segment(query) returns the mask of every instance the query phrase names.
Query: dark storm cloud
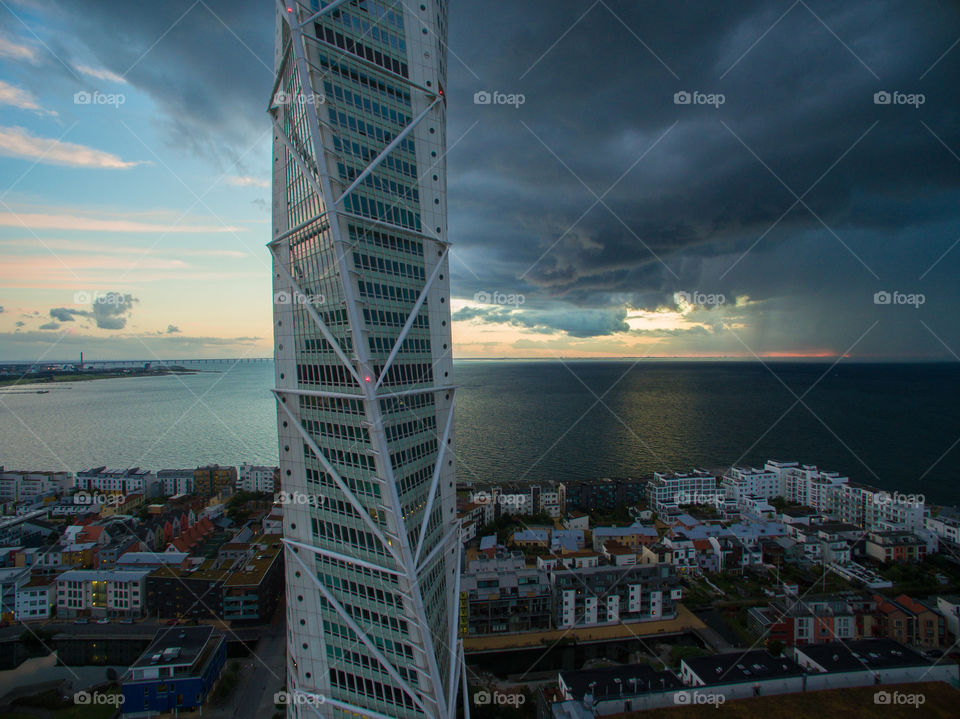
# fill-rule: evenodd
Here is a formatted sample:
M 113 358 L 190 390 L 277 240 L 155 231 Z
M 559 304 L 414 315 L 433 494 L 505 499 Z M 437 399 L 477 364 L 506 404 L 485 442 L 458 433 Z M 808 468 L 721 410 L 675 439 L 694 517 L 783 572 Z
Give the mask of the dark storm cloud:
M 877 320 L 864 345 L 873 353 L 944 350 L 915 317 L 933 327 L 939 315 L 959 302 L 960 249 L 946 252 L 959 235 L 960 125 L 955 97 L 960 81 L 960 47 L 948 52 L 960 29 L 960 6 L 947 1 L 755 2 L 661 2 L 532 0 L 522 3 L 459 3 L 452 4 L 448 87 L 449 201 L 454 296 L 470 299 L 479 289 L 525 294 L 526 306 L 508 314 L 491 307 L 483 318 L 509 317 L 510 324 L 582 337 L 623 332 L 623 309 L 673 306 L 673 292 L 697 290 L 765 300 L 740 312 L 752 342 L 843 350 Z M 267 126 L 264 109 L 271 82 L 275 5 L 261 0 L 147 3 L 94 0 L 44 0 L 108 70 L 122 74 L 155 99 L 173 140 L 202 153 L 237 157 Z M 872 304 L 874 291 L 897 290 L 926 292 L 930 300 L 916 316 Z M 520 107 L 473 103 L 478 90 L 524 94 Z M 877 91 L 924 94 L 921 106 L 874 104 Z M 674 104 L 675 92 L 722 93 L 722 106 Z M 946 321 L 935 327 L 944 344 L 960 348 L 958 323 Z
M 165 126 L 170 141 L 181 148 L 223 161 L 232 161 L 246 151 L 269 126 L 266 111 L 272 79 L 275 4 L 258 0 L 207 0 L 197 3 L 185 0 L 143 3 L 124 0 L 41 0 L 40 7 L 46 7 L 70 29 L 72 37 L 55 44 L 54 52 L 70 61 L 76 54 L 71 47 L 78 41 L 94 54 L 104 68 L 126 78 L 131 85 L 150 94 L 162 111 L 159 121 Z M 72 81 L 91 84 L 91 79 L 82 75 L 70 77 Z
M 53 308 L 48 312 L 52 318 L 60 322 L 73 322 L 76 315 L 88 316 L 92 313 L 87 313 L 83 311 L 73 310 L 66 308 Z

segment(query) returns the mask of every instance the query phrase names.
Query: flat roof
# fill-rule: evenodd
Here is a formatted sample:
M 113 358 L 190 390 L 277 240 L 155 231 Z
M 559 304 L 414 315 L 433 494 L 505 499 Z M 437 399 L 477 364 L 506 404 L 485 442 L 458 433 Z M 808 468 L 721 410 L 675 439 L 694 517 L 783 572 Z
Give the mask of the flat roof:
M 890 639 L 877 638 L 810 645 L 797 648 L 798 658 L 801 653 L 829 672 L 843 672 L 870 669 L 886 669 L 900 667 L 928 666 L 931 662 L 915 651 Z
M 213 634 L 214 627 L 205 625 L 196 627 L 175 626 L 159 630 L 152 641 L 132 666 L 138 668 L 173 664 L 180 665 L 188 664 L 192 665 L 200 655 Z M 174 649 L 181 650 L 175 655 L 168 651 L 164 658 L 164 651 Z M 152 661 L 155 654 L 161 654 L 159 661 Z
M 630 665 L 587 670 L 561 671 L 560 676 L 572 695 L 580 701 L 586 693 L 592 693 L 595 699 L 618 695 L 622 692 L 626 695 L 643 693 L 649 691 L 659 691 L 682 688 L 683 684 L 679 678 L 670 671 L 658 671 L 645 664 Z
M 736 652 L 703 657 L 690 658 L 682 660 L 706 685 L 747 681 L 756 681 L 776 677 L 800 676 L 805 672 L 798 663 L 785 656 L 774 656 L 765 650 L 754 650 L 744 653 Z

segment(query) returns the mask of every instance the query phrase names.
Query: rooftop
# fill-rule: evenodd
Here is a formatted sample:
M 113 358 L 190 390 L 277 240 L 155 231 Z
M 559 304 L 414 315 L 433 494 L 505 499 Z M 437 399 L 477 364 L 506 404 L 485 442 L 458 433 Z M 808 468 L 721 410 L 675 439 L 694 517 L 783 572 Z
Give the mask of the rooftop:
M 671 671 L 658 671 L 645 664 L 634 664 L 625 666 L 609 667 L 598 669 L 559 672 L 561 679 L 575 699 L 581 699 L 589 692 L 596 698 L 626 694 L 636 694 L 648 691 L 658 691 L 682 688 L 683 684 Z
M 866 669 L 887 669 L 901 667 L 925 666 L 932 663 L 916 652 L 890 639 L 879 638 L 808 645 L 797 649 L 799 661 L 803 661 L 801 653 L 829 672 L 859 671 Z
M 140 668 L 163 664 L 192 665 L 200 656 L 208 642 L 212 637 L 214 627 L 208 626 L 184 627 L 176 626 L 160 630 L 142 654 L 130 668 Z
M 786 677 L 803 675 L 804 671 L 798 663 L 784 656 L 775 657 L 766 650 L 755 650 L 744 653 L 736 652 L 710 656 L 683 659 L 683 663 L 707 685 L 745 681 L 754 681 L 776 677 Z

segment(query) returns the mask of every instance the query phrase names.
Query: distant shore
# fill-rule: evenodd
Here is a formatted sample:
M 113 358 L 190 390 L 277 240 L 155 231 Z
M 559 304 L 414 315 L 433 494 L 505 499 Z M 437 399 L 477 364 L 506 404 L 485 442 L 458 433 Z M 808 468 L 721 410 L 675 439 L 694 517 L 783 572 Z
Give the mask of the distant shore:
M 50 385 L 94 380 L 133 377 L 145 377 L 175 375 L 191 375 L 204 371 L 179 367 L 163 367 L 147 369 L 138 368 L 110 370 L 89 372 L 48 372 L 34 375 L 11 378 L 0 378 L 0 388 L 10 388 L 14 387 L 26 389 L 38 387 L 44 388 Z

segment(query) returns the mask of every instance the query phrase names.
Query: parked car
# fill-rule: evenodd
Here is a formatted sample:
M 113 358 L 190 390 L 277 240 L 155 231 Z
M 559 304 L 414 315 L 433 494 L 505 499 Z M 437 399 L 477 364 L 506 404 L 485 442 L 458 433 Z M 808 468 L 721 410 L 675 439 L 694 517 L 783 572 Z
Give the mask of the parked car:
M 110 619 L 106 617 L 97 620 L 97 624 L 101 624 L 101 625 L 110 623 Z
M 74 624 L 84 625 L 89 623 L 89 619 L 85 617 L 81 617 L 74 620 Z
M 121 625 L 122 624 L 134 624 L 134 620 L 131 618 L 125 618 L 120 620 Z

